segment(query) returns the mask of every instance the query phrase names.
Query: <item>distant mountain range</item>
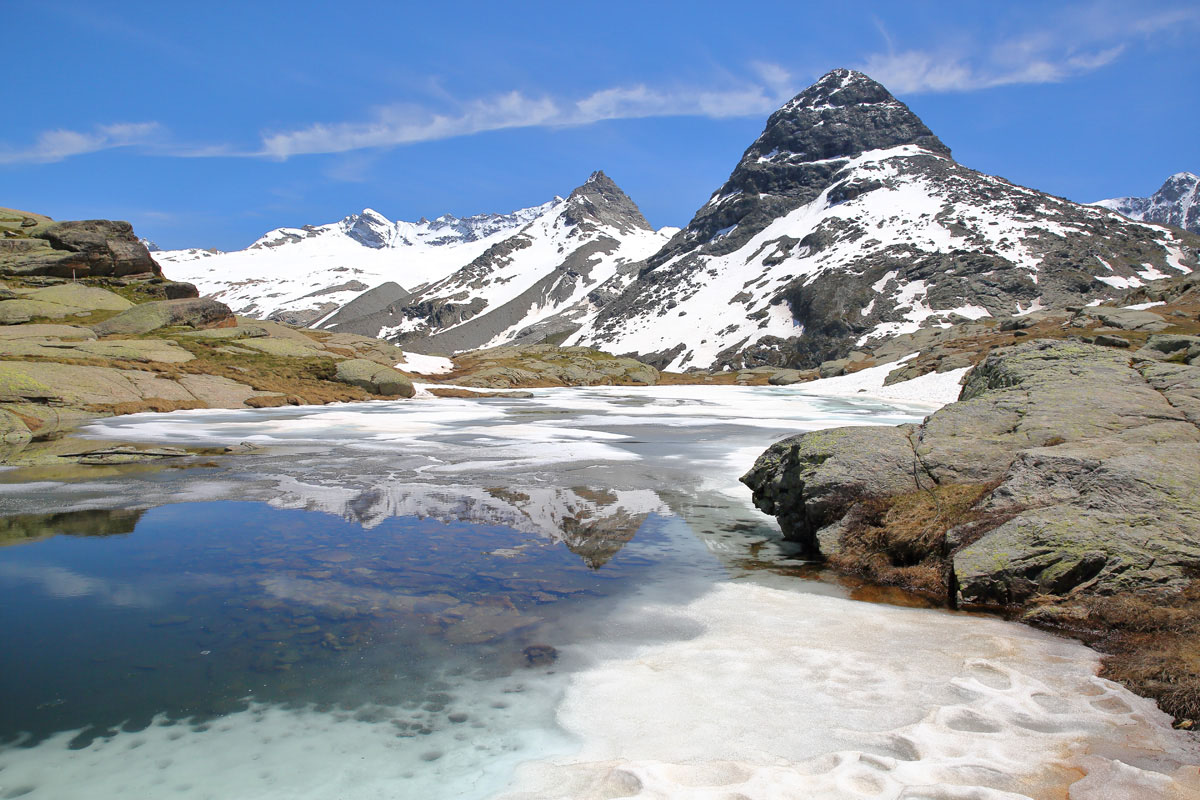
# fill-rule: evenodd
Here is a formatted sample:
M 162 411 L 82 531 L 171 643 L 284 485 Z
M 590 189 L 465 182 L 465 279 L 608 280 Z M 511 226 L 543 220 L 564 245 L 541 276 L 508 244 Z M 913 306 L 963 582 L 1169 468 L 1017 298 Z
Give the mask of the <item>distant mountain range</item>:
M 1150 198 L 1125 197 L 1098 201 L 1095 205 L 1106 207 L 1132 219 L 1178 227 L 1200 234 L 1200 177 L 1187 171 L 1173 174 Z
M 663 369 L 736 368 L 764 365 L 808 367 L 879 339 L 927 326 L 1099 301 L 1150 281 L 1200 268 L 1200 237 L 1175 229 L 1132 222 L 1118 210 L 1174 225 L 1170 203 L 1192 202 L 1177 218 L 1186 222 L 1195 216 L 1196 177 L 1175 175 L 1154 198 L 1080 205 L 968 169 L 953 160 L 950 150 L 919 118 L 878 83 L 859 72 L 835 69 L 775 112 L 729 176 L 684 229 L 653 230 L 633 202 L 601 171 L 566 197 L 510 214 L 393 223 L 370 209 L 333 224 L 271 231 L 246 250 L 227 254 L 201 250 L 156 252 L 154 256 L 175 280 L 189 280 L 241 313 L 390 339 L 416 352 L 447 353 L 507 343 L 581 344 L 639 357 Z

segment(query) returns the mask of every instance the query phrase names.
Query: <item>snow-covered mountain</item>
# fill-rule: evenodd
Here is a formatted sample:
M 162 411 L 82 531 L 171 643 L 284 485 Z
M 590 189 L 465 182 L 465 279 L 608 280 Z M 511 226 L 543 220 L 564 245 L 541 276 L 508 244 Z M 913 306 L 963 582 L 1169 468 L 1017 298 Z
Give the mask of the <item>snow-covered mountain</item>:
M 810 367 L 878 339 L 930 325 L 1100 301 L 1152 280 L 1200 269 L 1200 237 L 1180 230 L 1131 220 L 1103 206 L 1078 204 L 960 166 L 947 147 L 910 109 L 865 74 L 842 69 L 832 71 L 776 111 L 725 182 L 682 230 L 654 231 L 631 200 L 601 172 L 566 197 L 506 215 L 394 223 L 369 210 L 329 225 L 273 230 L 247 250 L 229 254 L 195 250 L 153 254 L 172 278 L 191 281 L 243 313 L 390 339 L 417 353 L 446 353 L 508 343 L 576 343 L 638 356 L 663 369 L 728 368 L 763 365 Z M 1195 177 L 1187 176 L 1172 191 L 1163 197 L 1195 198 Z
M 1098 201 L 1095 205 L 1106 207 L 1132 219 L 1175 226 L 1200 234 L 1200 176 L 1187 172 L 1173 174 L 1150 198 L 1130 197 L 1117 198 Z
M 226 252 L 198 249 L 153 252 L 155 259 L 173 279 L 194 283 L 203 295 L 216 297 L 240 314 L 306 325 L 319 321 L 375 287 L 392 282 L 396 289 L 386 291 L 389 303 L 408 293 L 399 287 L 413 288 L 439 279 L 484 253 L 488 248 L 564 202 L 560 197 L 547 203 L 507 214 L 487 214 L 458 218 L 448 214 L 431 221 L 393 222 L 370 208 L 331 224 L 276 229 L 265 234 L 245 250 Z
M 542 330 L 537 324 L 579 304 L 598 287 L 620 285 L 617 276 L 621 269 L 655 253 L 678 229 L 653 230 L 632 201 L 602 172 L 596 172 L 581 186 L 517 232 L 489 246 L 483 253 L 451 274 L 376 312 L 343 322 L 345 311 L 320 326 L 342 331 L 381 336 L 420 352 L 452 352 L 513 342 L 521 331 L 531 328 Z M 578 326 L 565 325 L 563 334 Z
M 668 369 L 777 365 L 808 366 L 843 355 L 866 341 L 956 319 L 1019 314 L 1041 308 L 1098 300 L 1144 282 L 1197 269 L 1200 238 L 1127 219 L 1106 209 L 1069 202 L 959 165 L 942 142 L 907 107 L 865 74 L 835 69 L 774 113 L 726 182 L 667 245 L 636 268 L 636 279 L 600 288 L 584 303 L 545 324 L 566 321 L 579 326 L 564 343 L 591 345 L 619 354 L 632 353 Z

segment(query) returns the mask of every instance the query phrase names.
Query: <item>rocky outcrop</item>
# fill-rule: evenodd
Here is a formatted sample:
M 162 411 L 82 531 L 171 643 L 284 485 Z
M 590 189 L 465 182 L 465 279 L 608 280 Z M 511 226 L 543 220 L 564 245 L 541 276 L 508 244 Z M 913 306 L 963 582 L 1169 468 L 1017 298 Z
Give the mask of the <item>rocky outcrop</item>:
M 0 275 L 73 277 L 96 276 L 118 277 L 139 274 L 160 274 L 160 269 L 145 246 L 134 234 L 129 222 L 105 220 L 92 220 L 55 222 L 47 217 L 8 209 L 0 209 Z
M 501 347 L 464 354 L 455 358 L 455 369 L 446 382 L 455 385 L 486 388 L 502 388 L 552 386 L 623 385 L 652 385 L 658 382 L 659 372 L 652 367 L 629 357 L 617 357 L 590 348 L 578 347 L 557 347 L 550 345 L 530 345 Z
M 934 413 L 920 426 L 845 428 L 793 436 L 772 446 L 742 479 L 753 491 L 756 506 L 778 518 L 786 537 L 800 541 L 810 553 L 830 557 L 883 554 L 897 569 L 921 564 L 946 570 L 946 589 L 962 604 L 1018 606 L 1038 596 L 1101 594 L 1187 585 L 1200 563 L 1200 367 L 1131 357 L 1128 351 L 1069 341 L 1035 341 L 995 352 L 970 374 L 959 401 Z M 889 510 L 912 507 L 912 498 L 933 498 L 921 530 L 941 533 L 900 543 L 888 539 Z M 972 501 L 950 513 L 945 499 L 964 486 Z
M 208 298 L 189 298 L 185 299 L 157 301 L 140 304 L 91 327 L 99 336 L 143 334 L 163 328 L 180 326 L 200 329 L 234 327 L 236 322 L 232 311 L 224 304 Z
M 132 307 L 134 303 L 114 293 L 101 288 L 73 283 L 64 283 L 43 288 L 19 288 L 8 292 L 12 297 L 0 301 L 0 325 L 11 325 L 24 323 L 34 319 L 60 319 L 79 316 L 86 317 L 97 311 L 122 311 Z

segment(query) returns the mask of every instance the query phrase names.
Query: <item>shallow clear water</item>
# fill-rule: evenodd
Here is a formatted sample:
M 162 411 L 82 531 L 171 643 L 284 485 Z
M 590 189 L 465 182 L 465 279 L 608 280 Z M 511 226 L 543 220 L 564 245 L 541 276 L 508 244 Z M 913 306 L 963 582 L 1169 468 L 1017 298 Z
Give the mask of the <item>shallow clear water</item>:
M 1095 677 L 1091 651 L 995 620 L 854 602 L 835 582 L 801 580 L 771 521 L 753 509 L 737 479 L 768 444 L 786 434 L 838 424 L 891 424 L 918 420 L 928 409 L 812 397 L 787 389 L 664 387 L 540 391 L 530 399 L 443 400 L 235 412 L 212 411 L 121 417 L 91 427 L 94 436 L 177 444 L 261 446 L 254 454 L 198 459 L 163 470 L 138 467 L 0 473 L 1 526 L 0 606 L 0 797 L 488 797 L 507 790 L 518 796 L 682 796 L 693 790 L 768 796 L 789 786 L 814 796 L 897 796 L 904 786 L 937 784 L 1013 793 L 1020 785 L 980 775 L 1029 761 L 1029 738 L 1055 753 L 1027 786 L 1058 786 L 1074 751 L 1139 747 L 1138 775 L 1171 776 L 1187 758 L 1152 706 Z M 812 762 L 833 752 L 916 766 L 863 777 L 841 762 L 818 769 Z M 975 765 L 963 771 L 946 739 L 980 739 Z

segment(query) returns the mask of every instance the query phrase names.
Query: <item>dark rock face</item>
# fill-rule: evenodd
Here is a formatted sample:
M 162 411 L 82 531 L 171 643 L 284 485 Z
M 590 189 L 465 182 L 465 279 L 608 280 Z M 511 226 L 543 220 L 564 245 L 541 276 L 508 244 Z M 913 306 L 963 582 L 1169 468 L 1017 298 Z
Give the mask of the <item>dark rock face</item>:
M 53 248 L 78 254 L 79 259 L 87 266 L 90 275 L 103 275 L 120 276 L 143 273 L 158 273 L 159 269 L 146 248 L 134 234 L 129 222 L 102 220 L 61 222 L 46 229 L 38 236 L 49 242 Z
M 804 434 L 781 441 L 764 453 L 742 480 L 753 489 L 756 506 L 778 518 L 785 535 L 824 555 L 864 544 L 853 540 L 853 520 L 864 503 L 956 486 L 979 486 L 982 494 L 964 522 L 950 529 L 927 555 L 949 564 L 960 602 L 999 605 L 1023 604 L 1036 594 L 1105 593 L 1151 587 L 1181 587 L 1200 565 L 1200 404 L 1200 366 L 1145 360 L 1131 362 L 1127 351 L 1067 341 L 1036 341 L 995 352 L 970 374 L 959 401 L 936 412 L 920 426 L 845 428 Z
M 1178 227 L 1196 233 L 1200 233 L 1200 176 L 1185 171 L 1171 176 L 1150 198 L 1128 197 L 1101 201 L 1097 204 L 1111 209 L 1133 219 Z
M 161 275 L 161 271 L 144 244 L 135 236 L 129 223 L 121 221 L 95 220 L 56 222 L 44 217 L 27 217 L 34 224 L 26 225 L 22 219 L 19 226 L 4 226 L 6 239 L 0 240 L 0 273 L 17 276 L 84 277 L 119 277 L 142 274 Z

